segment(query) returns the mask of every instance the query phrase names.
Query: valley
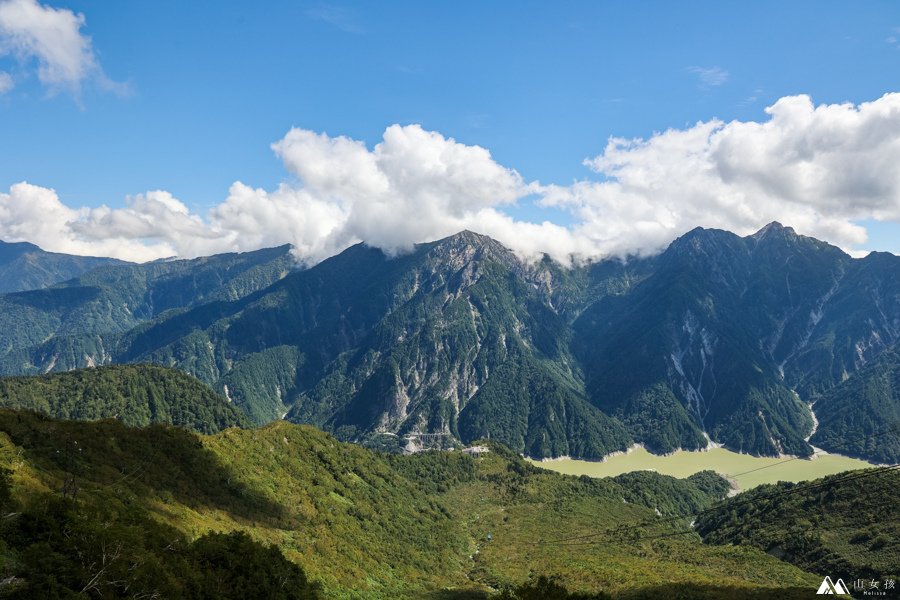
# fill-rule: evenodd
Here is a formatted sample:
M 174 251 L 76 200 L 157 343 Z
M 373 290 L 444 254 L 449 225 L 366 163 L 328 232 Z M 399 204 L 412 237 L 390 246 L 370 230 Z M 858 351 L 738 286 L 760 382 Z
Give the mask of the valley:
M 355 0 L 197 3 L 0 0 L 0 600 L 807 600 L 820 596 L 900 599 L 900 91 L 900 1 L 715 2 L 366 2 Z
M 300 597 L 348 600 L 530 598 L 528 589 L 557 585 L 590 598 L 657 598 L 675 586 L 685 598 L 805 598 L 821 581 L 822 569 L 849 577 L 857 570 L 888 577 L 897 546 L 893 527 L 897 506 L 884 502 L 878 523 L 865 516 L 866 495 L 888 498 L 898 475 L 871 469 L 900 458 L 900 259 L 892 255 L 858 259 L 776 223 L 749 237 L 697 228 L 658 255 L 578 264 L 525 261 L 493 239 L 466 230 L 394 256 L 360 243 L 310 268 L 297 263 L 290 247 L 146 264 L 105 264 L 50 286 L 0 295 L 0 500 L 11 520 L 0 523 L 0 556 L 20 598 L 49 590 L 64 597 L 99 577 L 149 596 L 205 598 L 200 590 L 227 584 L 239 552 L 251 557 L 299 585 Z M 72 560 L 110 542 L 131 557 L 98 573 Z M 825 506 L 815 519 L 838 526 L 843 534 L 809 537 L 794 525 L 808 506 Z M 444 450 L 402 454 L 410 439 Z M 759 515 L 770 509 L 787 521 L 781 530 Z M 213 553 L 218 561 L 200 570 L 189 566 Z M 474 457 L 458 451 L 469 444 L 488 448 Z M 865 487 L 842 483 L 847 476 L 867 478 Z M 740 512 L 745 498 L 766 508 Z
M 657 454 L 721 445 L 735 452 L 761 456 L 812 455 L 814 447 L 881 463 L 900 457 L 897 439 L 866 442 L 867 436 L 900 419 L 900 403 L 894 394 L 900 359 L 894 349 L 900 338 L 900 257 L 879 252 L 858 260 L 836 248 L 774 222 L 749 237 L 700 227 L 677 239 L 659 255 L 563 265 L 548 258 L 527 262 L 494 239 L 467 230 L 393 256 L 361 243 L 305 269 L 287 247 L 179 261 L 103 266 L 47 288 L 0 295 L 0 375 L 25 375 L 120 363 L 152 363 L 184 371 L 215 389 L 257 426 L 279 419 L 315 425 L 343 439 L 395 452 L 390 443 L 409 435 L 439 435 L 457 445 L 488 437 L 536 459 L 562 457 L 595 460 L 638 443 Z M 819 423 L 814 435 L 808 403 L 815 401 Z

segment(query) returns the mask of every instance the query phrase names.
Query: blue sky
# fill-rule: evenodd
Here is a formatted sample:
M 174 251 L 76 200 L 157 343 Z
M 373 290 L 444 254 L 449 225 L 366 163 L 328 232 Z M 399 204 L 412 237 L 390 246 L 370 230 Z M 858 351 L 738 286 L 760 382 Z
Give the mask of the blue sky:
M 307 185 L 302 167 L 293 170 L 269 147 L 294 128 L 361 141 L 370 149 L 382 141 L 387 126 L 415 124 L 464 145 L 485 147 L 499 166 L 516 171 L 525 184 L 569 186 L 577 180 L 606 181 L 610 173 L 592 171 L 582 162 L 602 154 L 610 137 L 648 139 L 669 129 L 688 130 L 702 121 L 764 122 L 770 118 L 763 110 L 783 97 L 807 94 L 815 105 L 872 102 L 900 86 L 900 4 L 893 2 L 625 2 L 531 3 L 526 2 L 372 3 L 267 2 L 252 9 L 245 2 L 91 2 L 55 0 L 41 4 L 84 14 L 79 34 L 89 37 L 97 68 L 74 85 L 48 83 L 36 75 L 41 59 L 20 51 L 0 55 L 0 67 L 15 83 L 0 99 L 0 194 L 22 180 L 53 191 L 70 208 L 121 207 L 128 196 L 164 189 L 200 218 L 227 198 L 234 181 L 273 192 L 282 182 L 299 189 Z M 583 221 L 586 208 L 572 209 L 572 203 L 531 202 L 547 195 L 532 189 L 496 209 L 521 221 L 550 221 L 568 227 Z M 867 228 L 870 241 L 855 247 L 900 252 L 900 226 L 860 213 L 844 217 Z M 836 232 L 835 244 L 850 239 Z M 810 233 L 832 231 L 824 225 Z

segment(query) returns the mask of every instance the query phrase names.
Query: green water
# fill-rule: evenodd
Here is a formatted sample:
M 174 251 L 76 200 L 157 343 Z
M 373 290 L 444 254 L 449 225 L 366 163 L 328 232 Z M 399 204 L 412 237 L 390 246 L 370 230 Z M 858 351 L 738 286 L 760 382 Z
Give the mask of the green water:
M 798 482 L 848 470 L 872 467 L 868 462 L 838 455 L 826 454 L 809 459 L 758 457 L 736 453 L 720 447 L 706 451 L 678 451 L 673 454 L 662 456 L 652 454 L 638 446 L 626 454 L 612 456 L 601 462 L 567 459 L 547 461 L 530 461 L 536 466 L 566 474 L 606 477 L 634 471 L 650 470 L 680 478 L 686 477 L 703 470 L 713 470 L 730 478 L 743 490 L 767 483 L 782 481 Z

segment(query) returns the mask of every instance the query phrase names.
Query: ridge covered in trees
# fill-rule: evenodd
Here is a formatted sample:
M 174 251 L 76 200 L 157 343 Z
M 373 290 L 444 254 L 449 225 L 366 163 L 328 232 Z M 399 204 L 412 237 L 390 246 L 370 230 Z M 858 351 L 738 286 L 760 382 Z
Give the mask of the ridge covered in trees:
M 154 365 L 114 365 L 90 369 L 28 377 L 0 377 L 0 407 L 33 410 L 61 419 L 82 420 L 116 419 L 129 426 L 144 426 L 152 424 L 166 424 L 179 426 L 202 433 L 214 433 L 230 427 L 247 427 L 249 422 L 241 412 L 203 383 L 180 371 Z

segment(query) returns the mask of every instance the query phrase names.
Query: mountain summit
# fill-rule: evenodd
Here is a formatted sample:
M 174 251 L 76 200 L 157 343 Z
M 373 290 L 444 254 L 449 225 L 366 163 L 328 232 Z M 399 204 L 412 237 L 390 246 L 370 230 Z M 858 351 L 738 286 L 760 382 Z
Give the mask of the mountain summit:
M 682 236 L 659 256 L 564 267 L 548 260 L 527 264 L 497 241 L 467 230 L 392 258 L 361 243 L 304 271 L 285 269 L 286 250 L 141 266 L 108 267 L 59 288 L 0 296 L 6 322 L 0 340 L 8 350 L 0 365 L 8 373 L 27 373 L 114 362 L 149 362 L 181 368 L 211 385 L 258 424 L 282 418 L 324 427 L 341 438 L 386 448 L 433 443 L 443 446 L 491 437 L 533 457 L 572 456 L 595 459 L 638 442 L 657 452 L 706 447 L 710 441 L 753 454 L 808 454 L 813 421 L 809 405 L 900 341 L 900 258 L 887 254 L 856 260 L 832 246 L 773 223 L 748 237 L 701 227 Z M 829 398 L 828 418 L 815 434 L 825 447 L 839 447 L 834 432 L 859 429 L 850 403 Z M 869 425 L 894 409 L 873 400 L 866 402 Z M 46 323 L 38 333 L 16 327 L 15 323 Z

